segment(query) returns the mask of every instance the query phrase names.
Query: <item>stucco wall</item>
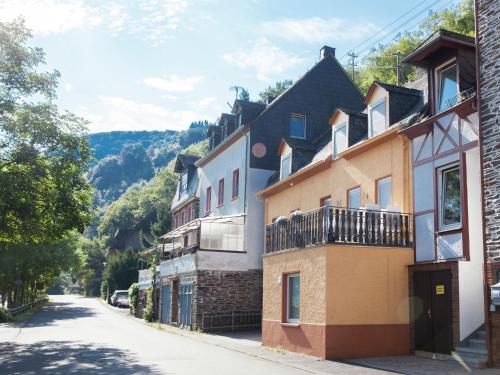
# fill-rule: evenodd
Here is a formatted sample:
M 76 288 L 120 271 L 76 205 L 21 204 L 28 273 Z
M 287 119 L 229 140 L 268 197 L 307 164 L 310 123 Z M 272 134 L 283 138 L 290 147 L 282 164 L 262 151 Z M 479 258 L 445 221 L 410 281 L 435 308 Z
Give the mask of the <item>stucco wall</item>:
M 330 245 L 308 249 L 290 251 L 264 257 L 264 266 L 263 285 L 264 289 L 263 320 L 281 321 L 283 308 L 282 303 L 282 274 L 300 272 L 300 285 L 300 322 L 309 324 L 342 325 L 409 324 L 408 277 L 408 266 L 413 264 L 413 249 Z
M 324 324 L 326 319 L 326 279 L 327 247 L 319 247 L 314 249 L 300 250 L 264 257 L 263 290 L 263 320 L 282 321 L 282 278 L 284 273 L 289 273 L 300 272 L 301 277 L 300 284 L 301 291 L 300 310 L 300 320 L 309 323 Z
M 266 223 L 270 223 L 273 218 L 280 216 L 289 216 L 292 210 L 299 209 L 303 212 L 320 208 L 320 198 L 331 195 L 333 205 L 346 206 L 347 190 L 361 185 L 361 205 L 375 204 L 376 179 L 392 175 L 392 204 L 400 207 L 403 212 L 410 212 L 410 194 L 408 142 L 402 137 L 390 134 L 388 141 L 367 150 L 352 158 L 348 159 L 341 157 L 333 161 L 329 169 L 323 171 L 305 180 L 288 187 L 286 190 L 267 198 Z
M 479 148 L 474 149 L 466 152 L 467 178 L 467 189 L 469 225 L 469 242 L 470 262 L 458 262 L 459 270 L 459 293 L 460 297 L 459 301 L 460 317 L 460 340 L 464 339 L 483 324 L 485 316 L 484 311 L 484 290 L 483 286 L 484 264 L 482 225 L 480 173 Z
M 362 325 L 383 324 L 409 324 L 409 315 L 408 266 L 413 264 L 413 249 L 343 246 L 337 245 L 329 247 L 327 261 L 327 324 L 336 325 Z

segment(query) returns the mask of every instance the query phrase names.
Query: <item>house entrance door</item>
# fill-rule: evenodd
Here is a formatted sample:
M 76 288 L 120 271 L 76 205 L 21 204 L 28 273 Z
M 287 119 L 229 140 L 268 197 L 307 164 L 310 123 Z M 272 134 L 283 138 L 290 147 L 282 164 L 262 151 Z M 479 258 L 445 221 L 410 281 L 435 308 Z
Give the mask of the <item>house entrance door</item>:
M 180 313 L 179 311 L 180 320 L 179 322 L 181 326 L 186 327 L 190 327 L 192 320 L 192 283 L 188 284 L 181 284 L 180 288 L 179 297 L 179 307 Z
M 451 285 L 451 270 L 439 270 L 437 271 L 420 271 L 414 272 L 414 310 L 415 322 L 414 327 L 415 349 L 435 353 L 450 354 L 452 350 L 452 308 Z
M 162 289 L 162 297 L 161 318 L 161 322 L 165 324 L 171 323 L 170 322 L 170 304 L 171 306 L 170 299 L 170 286 L 164 286 Z

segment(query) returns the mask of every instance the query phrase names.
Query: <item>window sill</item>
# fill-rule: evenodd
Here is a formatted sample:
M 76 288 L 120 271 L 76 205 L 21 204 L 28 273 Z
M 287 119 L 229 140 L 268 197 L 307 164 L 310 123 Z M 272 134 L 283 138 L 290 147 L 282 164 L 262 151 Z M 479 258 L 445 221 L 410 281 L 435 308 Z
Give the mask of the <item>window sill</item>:
M 281 324 L 282 327 L 299 328 L 300 327 L 300 323 L 283 322 Z
M 459 228 L 448 228 L 440 229 L 434 233 L 437 235 L 442 235 L 458 233 L 462 232 L 462 227 L 457 227 Z
M 232 201 L 236 201 L 239 200 L 239 196 L 235 196 L 237 197 L 233 197 L 232 200 Z
M 223 204 L 219 204 L 221 205 L 217 205 L 216 208 L 220 208 L 223 207 Z

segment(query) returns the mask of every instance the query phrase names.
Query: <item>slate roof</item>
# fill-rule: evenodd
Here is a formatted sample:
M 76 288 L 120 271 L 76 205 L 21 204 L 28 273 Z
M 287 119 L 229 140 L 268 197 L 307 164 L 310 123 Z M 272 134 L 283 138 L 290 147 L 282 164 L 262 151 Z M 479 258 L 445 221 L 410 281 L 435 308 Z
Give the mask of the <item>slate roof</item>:
M 175 173 L 181 173 L 186 167 L 190 166 L 194 166 L 194 163 L 200 158 L 199 156 L 184 154 L 178 154 L 174 170 Z
M 285 137 L 283 140 L 293 149 L 316 150 L 314 143 L 304 139 L 300 139 L 288 137 Z
M 406 95 L 423 96 L 423 95 L 422 91 L 415 89 L 403 86 L 399 86 L 391 84 L 379 82 L 380 81 L 374 81 L 374 83 L 381 87 L 390 92 L 404 94 Z
M 258 110 L 263 110 L 265 107 L 266 109 L 266 104 L 257 102 L 241 100 L 240 99 L 236 99 L 235 102 L 235 104 L 239 104 L 241 106 L 246 108 Z

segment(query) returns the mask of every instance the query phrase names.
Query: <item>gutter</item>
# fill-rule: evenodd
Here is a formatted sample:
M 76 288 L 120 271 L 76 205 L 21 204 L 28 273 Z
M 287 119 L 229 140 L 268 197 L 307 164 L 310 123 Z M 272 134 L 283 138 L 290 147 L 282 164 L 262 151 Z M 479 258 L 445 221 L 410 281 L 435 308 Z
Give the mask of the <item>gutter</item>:
M 474 11 L 475 15 L 474 19 L 475 25 L 475 39 L 476 49 L 475 53 L 476 57 L 476 80 L 477 90 L 476 94 L 477 102 L 477 110 L 479 122 L 478 130 L 480 158 L 481 184 L 481 199 L 482 217 L 483 223 L 482 227 L 483 241 L 484 270 L 483 275 L 484 299 L 485 326 L 486 336 L 486 344 L 488 355 L 488 366 L 491 367 L 493 362 L 492 353 L 492 341 L 490 315 L 489 311 L 490 299 L 490 292 L 488 284 L 488 277 L 489 269 L 488 254 L 486 242 L 486 227 L 485 212 L 484 187 L 484 171 L 483 166 L 484 164 L 483 143 L 481 109 L 481 98 L 480 63 L 480 52 L 479 33 L 478 10 L 479 9 L 478 0 L 474 0 Z

